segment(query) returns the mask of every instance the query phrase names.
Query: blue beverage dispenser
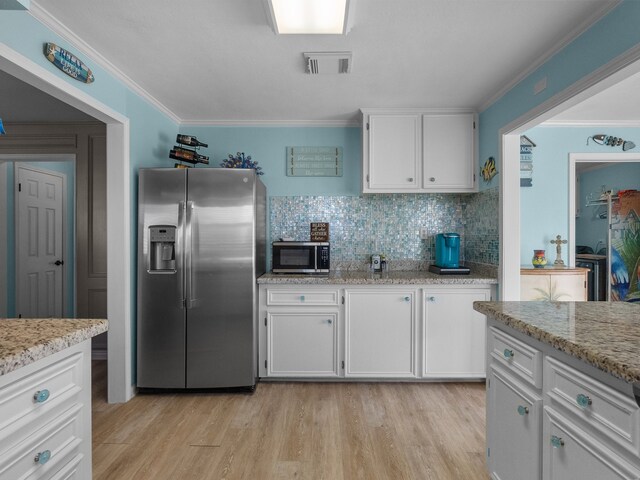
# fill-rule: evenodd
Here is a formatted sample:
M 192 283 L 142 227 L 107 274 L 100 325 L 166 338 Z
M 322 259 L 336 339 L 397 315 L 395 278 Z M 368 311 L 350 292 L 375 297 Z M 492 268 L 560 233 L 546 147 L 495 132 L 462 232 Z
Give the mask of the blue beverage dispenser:
M 436 235 L 436 259 L 435 263 L 438 267 L 447 268 L 459 268 L 459 262 L 460 240 L 460 235 L 456 233 L 442 233 Z

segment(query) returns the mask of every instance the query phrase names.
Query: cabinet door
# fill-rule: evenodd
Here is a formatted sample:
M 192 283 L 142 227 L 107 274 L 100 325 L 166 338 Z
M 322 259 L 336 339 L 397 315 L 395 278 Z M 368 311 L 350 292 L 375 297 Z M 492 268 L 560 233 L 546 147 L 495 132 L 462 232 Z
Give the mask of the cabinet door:
M 605 480 L 636 479 L 640 478 L 640 470 L 626 461 L 604 446 L 594 436 L 578 427 L 558 412 L 549 407 L 544 407 L 543 434 L 543 480 L 577 480 L 592 479 Z
M 423 187 L 428 190 L 441 191 L 473 191 L 475 187 L 474 177 L 475 157 L 474 153 L 475 147 L 474 114 L 470 113 L 463 114 L 429 114 L 423 116 Z
M 539 480 L 541 473 L 541 451 L 540 442 L 542 426 L 542 400 L 536 393 L 495 365 L 490 365 L 487 382 L 487 461 L 492 478 L 504 480 L 514 479 L 525 480 Z
M 535 270 L 526 272 L 526 274 L 521 274 L 521 301 L 587 301 L 586 274 L 584 271 L 566 271 L 562 270 L 557 273 L 550 269 L 540 269 L 540 274 Z
M 368 172 L 365 172 L 364 191 L 396 191 L 415 190 L 419 188 L 421 155 L 420 146 L 420 126 L 421 122 L 420 115 L 401 114 L 395 115 L 388 115 L 369 115 L 368 120 L 369 129 L 368 134 Z M 368 185 L 366 176 L 368 174 Z
M 360 377 L 400 377 L 415 377 L 415 300 L 417 295 L 415 290 L 386 290 L 371 288 L 366 291 L 346 291 L 347 299 L 345 321 L 346 330 L 345 337 L 345 376 Z
M 295 311 L 296 312 L 272 313 L 268 314 L 267 321 L 267 375 L 282 377 L 311 377 L 315 376 L 324 377 L 334 377 L 339 375 L 338 360 L 338 312 L 326 312 L 314 313 Z
M 452 378 L 485 377 L 485 361 L 486 317 L 473 309 L 473 302 L 490 300 L 489 290 L 466 290 L 428 291 L 424 292 L 425 300 L 425 308 L 423 370 L 425 377 L 447 377 Z

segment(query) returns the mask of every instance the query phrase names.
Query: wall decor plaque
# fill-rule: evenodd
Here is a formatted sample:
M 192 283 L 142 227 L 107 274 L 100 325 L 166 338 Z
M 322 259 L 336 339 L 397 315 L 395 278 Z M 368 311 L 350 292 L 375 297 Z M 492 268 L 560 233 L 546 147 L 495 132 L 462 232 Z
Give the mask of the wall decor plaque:
M 44 43 L 44 55 L 53 65 L 71 77 L 77 80 L 88 84 L 94 82 L 94 76 L 91 70 L 79 59 L 75 55 L 53 43 Z
M 329 222 L 312 222 L 310 225 L 310 240 L 314 242 L 329 242 Z
M 300 147 L 287 147 L 286 175 L 298 177 L 307 176 L 311 176 L 338 177 L 343 175 L 342 147 L 315 147 L 304 146 Z

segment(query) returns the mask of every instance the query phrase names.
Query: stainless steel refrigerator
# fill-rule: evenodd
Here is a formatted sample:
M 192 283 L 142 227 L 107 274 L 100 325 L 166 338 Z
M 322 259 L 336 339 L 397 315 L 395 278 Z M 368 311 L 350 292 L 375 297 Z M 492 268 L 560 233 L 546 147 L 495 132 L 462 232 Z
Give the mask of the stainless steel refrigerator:
M 254 387 L 257 374 L 257 277 L 265 271 L 266 189 L 252 169 L 197 168 L 186 169 L 164 168 L 139 170 L 137 325 L 137 385 L 141 388 L 187 388 Z

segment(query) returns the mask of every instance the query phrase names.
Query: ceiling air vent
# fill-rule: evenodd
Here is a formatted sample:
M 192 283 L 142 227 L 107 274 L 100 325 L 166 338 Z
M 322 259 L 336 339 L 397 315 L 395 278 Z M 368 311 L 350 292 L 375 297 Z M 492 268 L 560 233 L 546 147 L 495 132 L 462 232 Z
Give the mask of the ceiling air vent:
M 307 64 L 307 72 L 310 74 L 331 74 L 350 73 L 352 60 L 352 52 L 315 52 L 313 53 L 303 53 Z

